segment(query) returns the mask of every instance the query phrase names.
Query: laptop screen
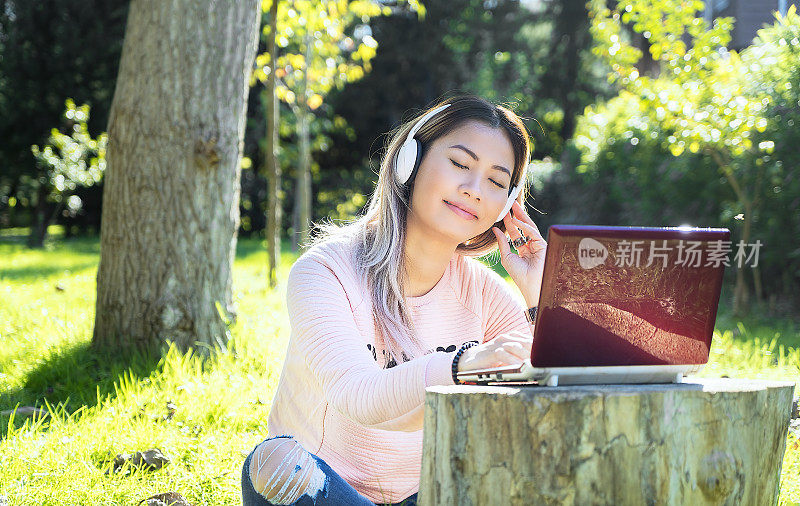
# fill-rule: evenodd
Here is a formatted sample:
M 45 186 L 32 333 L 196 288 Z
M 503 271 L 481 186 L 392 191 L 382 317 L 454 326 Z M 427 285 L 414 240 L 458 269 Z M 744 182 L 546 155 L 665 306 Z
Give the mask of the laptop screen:
M 548 245 L 531 361 L 534 367 L 694 364 L 707 363 L 716 316 L 725 264 L 730 262 L 728 257 L 730 230 L 723 229 L 672 227 L 668 228 L 552 225 L 548 233 Z

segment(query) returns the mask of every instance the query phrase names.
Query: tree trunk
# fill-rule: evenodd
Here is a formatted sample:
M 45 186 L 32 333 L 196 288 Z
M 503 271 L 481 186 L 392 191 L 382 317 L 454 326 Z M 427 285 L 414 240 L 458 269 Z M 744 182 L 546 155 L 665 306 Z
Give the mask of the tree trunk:
M 310 113 L 308 107 L 308 62 L 312 59 L 311 49 L 313 41 L 307 33 L 304 41 L 306 46 L 305 55 L 306 66 L 304 70 L 301 91 L 298 96 L 297 116 L 300 160 L 296 180 L 296 187 L 294 213 L 295 250 L 303 248 L 309 238 L 309 229 L 311 214 L 311 185 L 310 166 L 311 162 L 310 143 L 310 128 L 309 121 Z
M 561 48 L 557 53 L 563 58 L 552 64 L 558 68 L 555 76 L 567 85 L 553 90 L 556 98 L 563 108 L 563 121 L 559 134 L 562 140 L 572 139 L 574 133 L 578 115 L 581 111 L 579 90 L 571 84 L 579 82 L 579 75 L 582 65 L 582 52 L 585 48 L 589 32 L 589 19 L 586 4 L 583 0 L 561 0 L 558 13 L 553 23 L 555 27 L 551 36 L 552 47 Z
M 736 283 L 734 293 L 733 314 L 739 316 L 744 314 L 749 302 L 748 289 L 744 273 L 744 264 L 740 269 L 737 265 L 736 278 Z M 744 207 L 744 220 L 742 235 L 741 239 L 745 245 L 749 244 L 751 225 L 753 218 L 751 200 L 744 199 L 743 203 Z
M 728 181 L 737 197 L 738 201 L 744 208 L 744 218 L 743 231 L 741 240 L 746 244 L 748 243 L 750 231 L 750 227 L 753 217 L 753 202 L 759 198 L 756 192 L 753 198 L 748 197 L 742 184 L 738 181 L 733 172 L 727 156 L 720 152 L 714 149 L 710 149 L 709 152 Z M 742 269 L 737 266 L 736 277 L 736 282 L 734 290 L 733 304 L 733 312 L 735 316 L 741 316 L 748 303 L 748 295 L 746 283 Z
M 43 183 L 38 186 L 36 193 L 36 204 L 33 211 L 33 221 L 27 241 L 28 248 L 43 248 L 44 242 L 47 232 L 47 204 L 46 200 L 49 192 L 48 183 Z
M 785 449 L 794 384 L 762 381 L 693 378 L 682 384 L 574 386 L 570 387 L 492 386 L 435 386 L 426 391 L 419 505 L 536 505 L 609 504 L 622 505 L 679 504 L 776 504 L 778 497 L 780 472 Z
M 170 340 L 183 350 L 198 344 L 204 352 L 214 345 L 225 348 L 229 335 L 225 320 L 236 318 L 231 296 L 231 275 L 239 219 L 240 165 L 250 72 L 257 47 L 260 1 L 215 2 L 211 0 L 166 2 L 135 0 L 130 5 L 117 83 L 109 117 L 107 157 L 101 224 L 101 256 L 97 278 L 97 301 L 93 340 L 96 344 L 153 346 Z
M 279 139 L 278 135 L 279 119 L 279 104 L 275 94 L 276 86 L 275 74 L 277 58 L 277 46 L 276 42 L 277 30 L 278 0 L 273 0 L 270 12 L 270 36 L 268 46 L 271 71 L 268 76 L 266 89 L 262 94 L 267 123 L 266 128 L 265 166 L 268 185 L 267 192 L 266 235 L 268 262 L 268 270 L 267 275 L 269 288 L 275 288 L 277 284 L 277 271 L 280 261 L 280 240 L 281 208 L 278 191 L 280 187 L 281 171 L 277 154 Z
M 296 178 L 295 219 L 295 245 L 296 249 L 302 249 L 309 237 L 310 209 L 310 195 L 311 191 L 310 172 L 310 149 L 308 115 L 304 108 L 300 107 L 301 112 L 298 116 L 300 161 Z
M 11 222 L 11 213 L 10 198 L 16 198 L 16 194 L 19 183 L 18 179 L 14 179 L 11 183 L 10 189 L 7 195 L 4 199 L 0 199 L 0 228 L 6 228 L 10 226 Z
M 764 295 L 760 272 L 760 268 L 757 266 L 752 268 L 754 291 L 757 301 L 760 305 L 764 303 Z

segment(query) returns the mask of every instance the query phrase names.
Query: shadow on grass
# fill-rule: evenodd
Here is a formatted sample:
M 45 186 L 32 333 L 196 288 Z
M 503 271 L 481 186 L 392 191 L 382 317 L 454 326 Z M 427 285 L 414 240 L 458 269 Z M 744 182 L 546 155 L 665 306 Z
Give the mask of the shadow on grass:
M 66 237 L 60 227 L 55 227 L 51 225 L 50 230 L 45 238 L 44 245 L 45 249 L 52 247 L 59 244 L 75 244 L 76 248 L 87 253 L 99 253 L 99 235 L 95 234 L 90 234 L 74 235 L 70 237 Z M 0 229 L 0 244 L 11 244 L 23 247 L 28 248 L 29 229 L 24 227 L 22 228 Z M 34 250 L 40 250 L 43 248 L 31 248 Z M 92 248 L 92 243 L 97 246 Z
M 253 237 L 249 238 L 243 238 L 241 237 L 237 239 L 236 256 L 236 260 L 242 260 L 256 254 L 263 255 L 265 263 L 266 261 L 266 248 L 265 239 Z M 281 244 L 281 257 L 292 256 L 297 256 L 300 252 L 293 251 L 291 243 L 286 239 L 282 239 Z
M 252 238 L 238 238 L 236 246 L 236 259 L 242 259 L 250 256 L 254 254 L 262 253 L 265 254 L 266 250 L 264 245 L 262 243 L 264 239 Z
M 45 249 L 52 251 L 61 251 L 89 255 L 98 255 L 98 260 L 87 265 L 95 265 L 99 262 L 100 246 L 100 237 L 96 235 L 85 235 L 66 238 L 56 234 L 52 234 L 47 237 Z M 257 254 L 266 255 L 266 247 L 264 238 L 254 237 L 237 237 L 236 259 L 240 260 Z M 17 249 L 29 249 L 24 243 L 28 236 L 6 233 L 0 233 L 0 245 L 7 245 Z M 281 242 L 281 256 L 296 256 L 300 253 L 294 251 L 289 240 L 284 238 Z M 0 272 L 12 271 L 12 269 L 4 269 Z M 82 265 L 72 268 L 77 269 L 86 266 Z M 55 271 L 61 270 L 54 267 Z M 31 251 L 41 251 L 37 249 Z
M 82 236 L 65 239 L 65 238 L 54 240 L 52 244 L 55 246 L 55 249 L 63 249 L 72 252 L 90 255 L 98 255 L 99 260 L 100 248 L 100 240 L 99 236 Z
M 48 277 L 68 271 L 73 274 L 79 271 L 91 268 L 97 268 L 97 261 L 90 261 L 67 266 L 61 265 L 42 266 L 41 264 L 31 265 L 23 267 L 6 267 L 0 268 L 0 280 L 4 279 L 12 281 L 31 280 L 39 280 L 44 277 Z
M 148 378 L 157 367 L 166 349 L 150 350 L 135 348 L 98 348 L 87 342 L 81 342 L 67 347 L 59 352 L 48 357 L 28 373 L 23 387 L 0 393 L 0 411 L 13 410 L 17 406 L 34 406 L 46 410 L 45 401 L 51 405 L 62 408 L 67 414 L 71 414 L 84 407 L 93 407 L 106 398 L 116 394 L 115 386 L 123 376 L 128 375 L 134 379 Z M 0 415 L 0 427 L 8 427 L 9 415 Z M 25 417 L 16 417 L 14 425 L 18 427 L 24 423 Z M 5 437 L 5 431 L 0 431 L 0 438 Z
M 66 238 L 56 235 L 49 235 L 46 241 L 46 249 L 56 251 L 64 250 L 73 253 L 96 255 L 100 255 L 100 237 L 96 235 L 85 235 Z M 237 237 L 236 258 L 241 260 L 254 254 L 266 254 L 265 239 L 257 237 Z M 4 234 L 0 233 L 0 245 L 5 244 L 20 249 L 29 249 L 25 244 L 27 236 L 23 235 Z M 282 255 L 292 251 L 291 244 L 288 239 L 282 239 L 281 244 Z

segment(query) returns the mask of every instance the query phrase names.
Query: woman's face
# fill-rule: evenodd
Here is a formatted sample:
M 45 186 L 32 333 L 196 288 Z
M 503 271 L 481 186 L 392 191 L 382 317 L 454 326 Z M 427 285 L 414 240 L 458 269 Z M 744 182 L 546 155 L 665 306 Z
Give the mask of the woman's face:
M 508 197 L 515 160 L 512 144 L 502 129 L 488 126 L 481 122 L 470 120 L 448 134 L 435 140 L 426 152 L 417 173 L 411 198 L 411 213 L 408 220 L 410 225 L 421 225 L 455 241 L 459 244 L 486 231 L 494 224 Z

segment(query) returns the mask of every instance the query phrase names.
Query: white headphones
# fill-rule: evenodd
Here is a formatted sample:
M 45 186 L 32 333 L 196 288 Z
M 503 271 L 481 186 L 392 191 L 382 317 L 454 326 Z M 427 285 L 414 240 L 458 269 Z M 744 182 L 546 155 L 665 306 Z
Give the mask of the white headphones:
M 395 176 L 401 185 L 405 184 L 418 167 L 421 161 L 422 151 L 422 146 L 419 140 L 415 139 L 414 136 L 419 129 L 424 125 L 426 121 L 440 111 L 445 109 L 452 104 L 445 104 L 425 114 L 410 130 L 404 142 L 396 154 L 394 161 Z M 509 211 L 522 188 L 522 184 L 518 183 L 516 186 L 512 187 L 506 203 L 499 216 L 494 222 L 501 221 Z M 519 181 L 523 181 L 524 175 Z

